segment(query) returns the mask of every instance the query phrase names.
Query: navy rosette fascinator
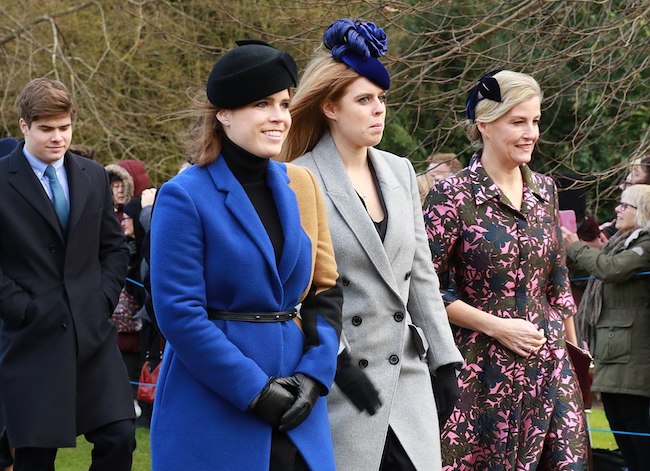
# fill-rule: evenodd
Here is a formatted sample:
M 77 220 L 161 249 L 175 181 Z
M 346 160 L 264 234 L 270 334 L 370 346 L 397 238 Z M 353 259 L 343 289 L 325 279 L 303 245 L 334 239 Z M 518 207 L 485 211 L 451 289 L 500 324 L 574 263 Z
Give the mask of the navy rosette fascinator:
M 323 34 L 323 43 L 331 52 L 333 58 L 338 61 L 343 62 L 362 76 L 368 79 L 383 89 L 388 90 L 390 86 L 390 77 L 386 69 L 378 58 L 386 53 L 388 40 L 383 29 L 377 27 L 373 22 L 364 22 L 357 19 L 353 20 L 346 18 L 335 21 Z
M 479 81 L 469 92 L 465 108 L 467 119 L 474 123 L 476 118 L 475 111 L 478 102 L 485 98 L 496 102 L 501 102 L 502 100 L 500 88 L 498 81 L 494 76 L 502 69 L 498 69 L 487 73 L 480 77 Z

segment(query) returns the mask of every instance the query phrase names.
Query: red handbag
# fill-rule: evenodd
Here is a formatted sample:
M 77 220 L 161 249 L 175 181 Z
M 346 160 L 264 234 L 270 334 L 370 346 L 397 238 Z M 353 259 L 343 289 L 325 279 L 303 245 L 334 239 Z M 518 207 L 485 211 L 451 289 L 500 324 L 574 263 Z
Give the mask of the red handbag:
M 150 368 L 150 363 L 147 359 L 143 365 L 140 374 L 137 395 L 137 400 L 141 402 L 153 404 L 155 395 L 156 386 L 159 374 L 160 366 L 161 362 L 160 361 L 152 371 Z

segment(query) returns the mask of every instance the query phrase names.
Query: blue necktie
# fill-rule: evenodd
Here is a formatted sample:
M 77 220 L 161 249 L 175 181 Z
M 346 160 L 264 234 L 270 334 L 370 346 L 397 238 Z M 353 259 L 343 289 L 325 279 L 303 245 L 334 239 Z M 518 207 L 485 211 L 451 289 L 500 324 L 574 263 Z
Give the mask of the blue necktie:
M 44 172 L 49 181 L 52 194 L 52 202 L 59 221 L 64 230 L 67 228 L 69 212 L 68 206 L 64 191 L 57 177 L 55 168 L 49 164 Z

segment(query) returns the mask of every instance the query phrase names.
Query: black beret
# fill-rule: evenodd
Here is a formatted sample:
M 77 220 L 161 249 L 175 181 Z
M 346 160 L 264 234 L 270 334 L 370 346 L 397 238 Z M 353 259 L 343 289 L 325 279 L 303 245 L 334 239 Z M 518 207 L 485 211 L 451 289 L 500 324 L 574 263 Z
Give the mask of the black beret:
M 291 56 L 274 48 L 269 44 L 258 40 L 241 40 L 236 42 L 238 46 L 224 54 L 213 67 L 208 79 L 206 89 L 208 100 L 218 108 L 229 109 L 240 107 L 289 88 L 297 85 L 297 65 Z

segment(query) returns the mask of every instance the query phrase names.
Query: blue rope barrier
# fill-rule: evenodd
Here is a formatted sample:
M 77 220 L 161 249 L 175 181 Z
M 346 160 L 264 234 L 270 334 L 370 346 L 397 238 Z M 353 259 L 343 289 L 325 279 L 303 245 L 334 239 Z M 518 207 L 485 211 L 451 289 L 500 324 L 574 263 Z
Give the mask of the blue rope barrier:
M 145 286 L 141 283 L 132 279 L 127 277 L 126 280 L 126 281 L 131 283 L 137 286 L 144 288 Z
M 623 435 L 629 435 L 646 437 L 650 437 L 650 433 L 632 432 L 623 431 L 619 431 L 603 429 L 593 429 L 589 428 L 588 430 L 591 432 L 606 433 L 618 434 Z
M 158 385 L 155 383 L 142 383 L 134 381 L 133 381 L 128 382 L 132 385 L 138 386 L 143 385 L 141 386 L 155 387 Z
M 586 281 L 594 279 L 597 277 L 591 276 L 588 277 L 581 277 L 569 278 L 570 281 Z M 641 272 L 634 274 L 634 277 L 638 277 L 650 275 L 650 271 L 645 271 L 647 272 Z

